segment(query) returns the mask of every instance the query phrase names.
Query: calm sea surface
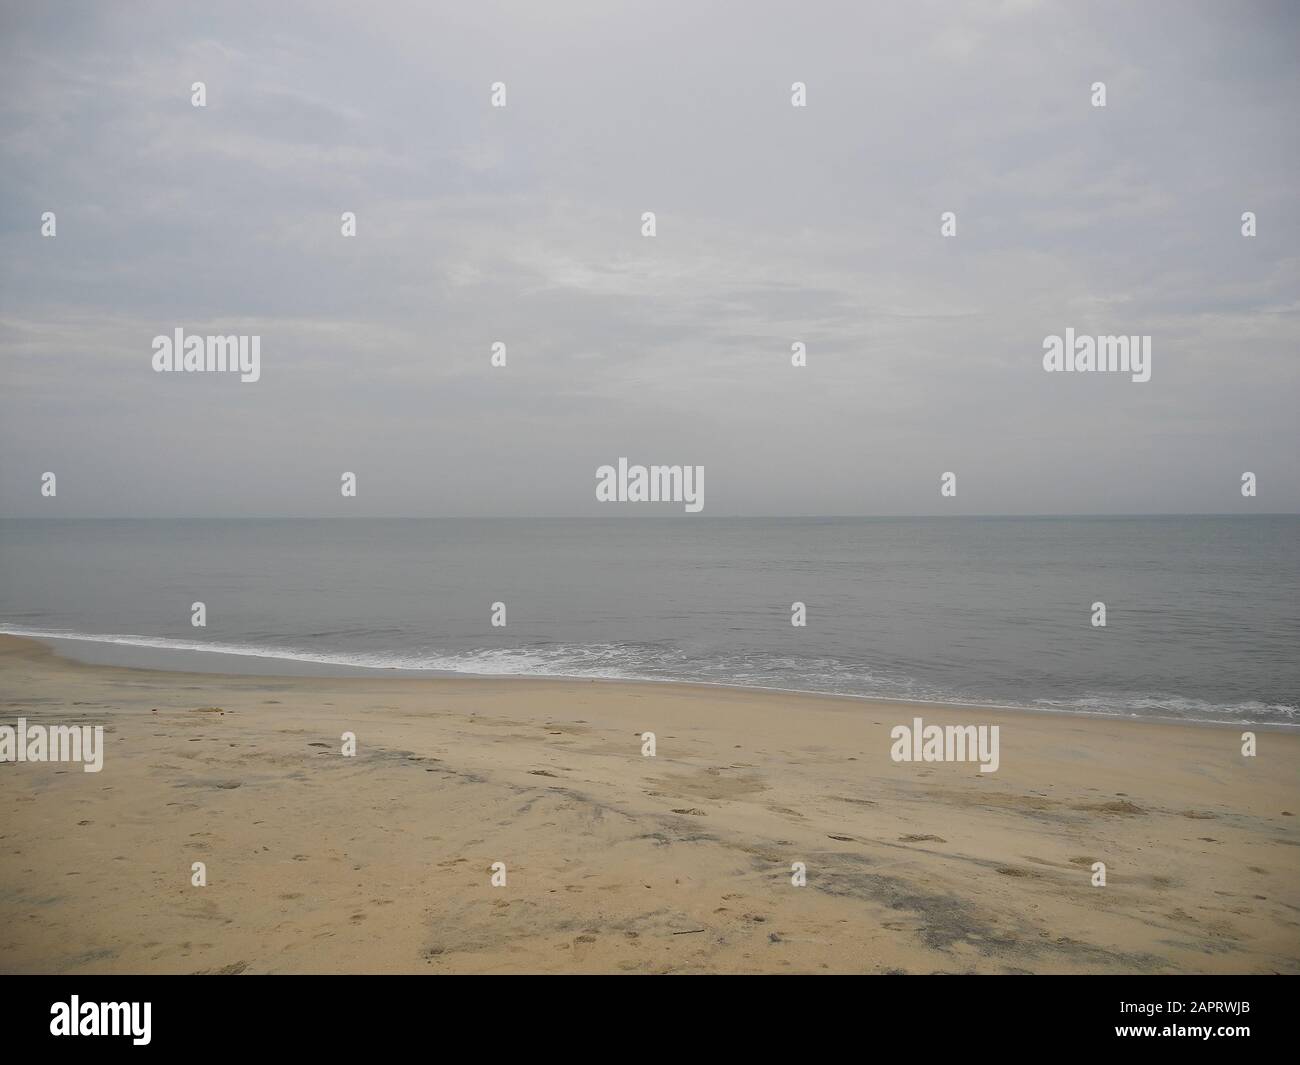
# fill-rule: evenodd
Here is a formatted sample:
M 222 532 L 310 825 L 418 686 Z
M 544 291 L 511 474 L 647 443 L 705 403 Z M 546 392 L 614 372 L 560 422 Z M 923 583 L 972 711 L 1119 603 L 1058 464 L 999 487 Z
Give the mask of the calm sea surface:
M 0 631 L 72 637 L 94 659 L 194 669 L 196 649 L 208 670 L 365 667 L 474 674 L 687 680 L 816 692 L 1009 705 L 1095 713 L 1300 725 L 1300 516 L 1107 518 L 756 519 L 686 517 L 641 519 L 0 521 Z M 206 603 L 207 628 L 191 627 L 191 602 Z M 791 603 L 807 604 L 807 627 L 791 626 Z M 507 627 L 490 625 L 492 603 L 506 603 Z M 1092 627 L 1091 606 L 1106 603 L 1107 627 Z

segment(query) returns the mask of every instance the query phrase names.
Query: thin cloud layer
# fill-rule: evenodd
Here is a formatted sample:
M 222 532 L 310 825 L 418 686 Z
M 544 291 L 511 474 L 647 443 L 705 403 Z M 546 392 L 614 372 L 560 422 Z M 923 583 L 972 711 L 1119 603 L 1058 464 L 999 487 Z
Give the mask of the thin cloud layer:
M 1287 5 L 848 4 L 598 5 L 85 5 L 6 9 L 0 39 L 0 231 L 1 514 L 66 515 L 595 514 L 594 469 L 619 457 L 708 467 L 708 514 L 1042 513 L 1296 511 L 1300 506 L 1297 344 L 1297 13 Z M 150 340 L 176 329 L 263 337 L 259 382 L 152 373 Z M 1042 338 L 1065 331 L 1152 335 L 1152 381 L 1042 372 Z M 1237 487 L 1243 470 L 1259 474 L 1259 498 L 1243 501 Z M 340 471 L 358 472 L 357 499 L 339 498 Z M 939 474 L 958 472 L 958 498 L 939 499 Z M 38 492 L 44 470 L 59 473 L 57 499 Z M 790 107 L 791 82 L 808 84 L 808 107 Z M 508 344 L 508 367 L 488 365 L 493 341 Z M 492 82 L 507 83 L 508 107 L 489 106 Z M 792 342 L 807 343 L 808 367 L 790 367 Z M 190 106 L 191 82 L 206 82 L 208 107 Z M 341 212 L 357 213 L 357 237 L 340 236 Z M 1241 236 L 1241 212 L 1257 213 L 1258 237 Z M 657 213 L 656 238 L 640 236 L 641 212 Z M 1092 82 L 1107 83 L 1107 107 L 1089 105 Z M 957 213 L 957 236 L 939 235 L 943 211 Z M 40 235 L 44 211 L 57 213 L 58 237 Z

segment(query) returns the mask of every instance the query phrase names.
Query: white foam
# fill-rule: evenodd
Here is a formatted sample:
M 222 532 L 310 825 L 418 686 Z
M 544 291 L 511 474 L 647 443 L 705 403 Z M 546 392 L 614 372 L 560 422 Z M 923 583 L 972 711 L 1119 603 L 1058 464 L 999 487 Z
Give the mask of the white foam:
M 861 668 L 852 669 L 836 659 L 738 654 L 726 659 L 690 660 L 681 650 L 608 644 L 538 648 L 490 648 L 459 652 L 323 652 L 259 645 L 184 640 L 132 634 L 98 634 L 67 630 L 46 630 L 0 625 L 0 634 L 171 651 L 185 651 L 353 668 L 483 676 L 537 677 L 686 683 L 804 694 L 962 706 L 1021 709 L 1100 716 L 1242 725 L 1256 724 L 1300 729 L 1300 707 L 1251 701 L 1225 705 L 1173 695 L 1135 695 L 1092 694 L 1070 699 L 1040 699 L 1021 704 L 972 699 L 924 687 L 905 677 L 880 678 Z M 796 683 L 772 683 L 776 675 Z

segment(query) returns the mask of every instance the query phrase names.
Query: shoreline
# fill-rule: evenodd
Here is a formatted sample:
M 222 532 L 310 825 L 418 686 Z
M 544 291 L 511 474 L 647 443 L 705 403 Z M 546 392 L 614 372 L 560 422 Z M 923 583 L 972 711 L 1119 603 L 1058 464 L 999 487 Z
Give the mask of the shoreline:
M 99 637 L 94 635 L 56 636 L 29 630 L 16 632 L 0 627 L 0 638 L 28 640 L 47 647 L 68 662 L 114 668 L 204 676 L 292 677 L 338 679 L 358 678 L 439 681 L 510 681 L 519 682 L 666 686 L 782 695 L 814 699 L 829 699 L 868 704 L 903 705 L 925 708 L 1027 714 L 1065 717 L 1300 733 L 1300 723 L 1256 722 L 1245 719 L 1219 719 L 1049 708 L 1045 706 L 948 699 L 928 700 L 902 697 L 833 692 L 664 677 L 601 677 L 559 674 L 481 673 L 323 662 L 283 655 L 228 650 L 124 643 L 119 635 Z M 206 655 L 242 660 L 243 670 L 191 668 L 185 663 L 201 666 Z M 101 655 L 83 653 L 86 646 L 118 649 Z M 138 651 L 137 662 L 121 661 Z M 249 662 L 257 662 L 263 668 L 247 669 Z
M 895 972 L 1300 973 L 1300 735 L 1261 732 L 1257 757 L 1243 757 L 1234 732 L 1172 723 L 931 706 L 675 684 L 516 678 L 277 677 L 179 673 L 71 662 L 36 641 L 0 636 L 1 724 L 103 726 L 102 771 L 55 763 L 0 763 L 7 861 L 0 864 L 0 970 L 16 973 L 369 972 Z M 890 729 L 919 715 L 929 724 L 1000 728 L 1000 768 L 985 774 L 975 762 L 893 762 Z M 340 752 L 343 733 L 356 736 L 355 757 Z M 191 883 L 193 863 L 204 863 L 206 883 Z M 492 886 L 495 864 L 509 871 L 507 884 Z M 657 736 L 654 756 L 642 753 L 647 732 Z

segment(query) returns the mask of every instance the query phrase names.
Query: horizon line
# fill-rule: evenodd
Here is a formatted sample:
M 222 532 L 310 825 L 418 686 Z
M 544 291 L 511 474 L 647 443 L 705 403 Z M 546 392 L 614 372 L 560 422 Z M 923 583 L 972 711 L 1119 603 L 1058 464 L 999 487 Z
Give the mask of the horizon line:
M 1235 512 L 1177 511 L 1173 512 L 1113 512 L 1007 513 L 1003 512 L 947 514 L 939 513 L 843 514 L 823 513 L 785 514 L 643 514 L 639 515 L 593 514 L 491 514 L 419 515 L 397 514 L 355 515 L 302 515 L 270 514 L 230 515 L 0 515 L 0 520 L 19 521 L 329 521 L 337 520 L 354 521 L 377 520 L 397 521 L 548 520 L 557 521 L 602 520 L 634 521 L 639 520 L 683 521 L 706 519 L 747 520 L 834 520 L 851 519 L 896 520 L 980 518 L 1017 519 L 1090 518 L 1234 517 L 1300 517 L 1300 511 Z

